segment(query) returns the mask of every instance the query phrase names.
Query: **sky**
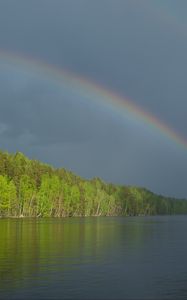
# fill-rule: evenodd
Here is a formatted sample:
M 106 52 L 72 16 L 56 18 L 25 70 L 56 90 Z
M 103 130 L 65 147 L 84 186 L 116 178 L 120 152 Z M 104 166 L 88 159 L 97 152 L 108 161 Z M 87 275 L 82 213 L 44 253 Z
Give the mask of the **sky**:
M 187 139 L 187 120 L 186 116 L 187 106 L 187 71 L 186 64 L 187 42 L 187 2 L 182 0 L 148 0 L 20 0 L 0 0 L 0 149 L 12 152 L 21 151 L 30 157 L 58 167 L 64 167 L 85 178 L 99 177 L 108 182 L 141 186 L 163 195 L 187 198 L 187 147 L 180 145 L 160 131 L 138 119 L 136 115 L 110 107 L 102 97 L 90 89 L 86 91 L 84 84 L 78 87 L 73 83 L 69 84 L 62 78 L 56 81 L 53 70 L 68 70 L 77 76 L 84 78 L 103 88 L 128 99 L 178 132 Z M 48 64 L 52 71 L 45 74 L 41 64 Z M 32 68 L 32 61 L 41 62 L 38 67 Z M 22 57 L 31 62 L 27 65 L 21 62 Z M 1 53 L 8 53 L 7 57 Z

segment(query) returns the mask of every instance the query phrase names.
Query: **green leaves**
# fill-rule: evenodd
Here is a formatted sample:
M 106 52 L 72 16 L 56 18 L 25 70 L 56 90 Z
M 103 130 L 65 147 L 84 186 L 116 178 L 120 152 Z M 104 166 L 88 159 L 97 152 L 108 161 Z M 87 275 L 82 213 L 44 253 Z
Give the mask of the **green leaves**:
M 7 176 L 4 176 L 0 175 L 0 214 L 3 216 L 7 216 L 11 215 L 13 208 L 15 208 L 17 205 L 17 197 L 16 188 L 13 182 L 14 181 L 9 180 Z
M 19 182 L 18 188 L 19 206 L 19 214 L 23 216 L 25 216 L 30 215 L 30 211 L 32 208 L 32 201 L 33 199 L 36 195 L 36 189 L 34 181 L 27 175 L 22 175 Z
M 143 188 L 126 186 L 119 186 L 111 184 L 107 184 L 97 177 L 90 180 L 86 180 L 64 169 L 54 169 L 47 165 L 34 160 L 30 160 L 21 153 L 11 154 L 0 151 L 0 216 L 56 217 L 77 216 L 103 216 L 122 215 L 126 216 L 137 215 L 171 214 L 178 213 L 187 213 L 187 201 L 164 197 L 153 193 Z

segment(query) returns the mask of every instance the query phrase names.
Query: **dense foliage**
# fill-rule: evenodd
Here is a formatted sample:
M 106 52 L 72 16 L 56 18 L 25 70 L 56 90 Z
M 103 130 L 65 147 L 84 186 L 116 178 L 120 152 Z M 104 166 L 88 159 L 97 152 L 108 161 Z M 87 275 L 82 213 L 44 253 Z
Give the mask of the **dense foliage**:
M 122 215 L 126 216 L 139 215 L 172 214 L 187 213 L 187 201 L 164 197 L 153 193 L 143 188 L 127 186 L 120 186 L 111 184 L 107 184 L 97 177 L 91 180 L 86 180 L 64 169 L 55 169 L 38 161 L 29 159 L 21 153 L 11 154 L 4 152 L 0 152 L 0 216 L 9 216 L 46 217 L 51 216 L 55 217 L 76 216 L 99 216 Z

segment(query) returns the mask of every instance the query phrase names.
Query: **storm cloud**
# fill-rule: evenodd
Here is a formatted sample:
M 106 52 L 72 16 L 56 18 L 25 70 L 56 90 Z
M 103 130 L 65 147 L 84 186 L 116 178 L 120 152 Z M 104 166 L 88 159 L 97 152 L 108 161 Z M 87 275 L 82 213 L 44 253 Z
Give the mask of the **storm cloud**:
M 131 99 L 146 111 L 148 111 L 185 136 L 187 127 L 186 110 L 187 87 L 186 80 L 187 76 L 186 61 L 187 39 L 186 29 L 187 25 L 185 12 L 187 7 L 186 1 L 164 1 L 164 6 L 161 1 L 105 0 L 96 1 L 78 0 L 53 0 L 25 1 L 1 0 L 0 5 L 0 48 L 11 53 L 34 58 L 63 69 L 68 69 L 111 90 Z M 74 88 L 70 89 L 65 83 L 57 84 L 52 80 L 18 64 L 11 64 L 0 56 L 0 132 L 1 148 L 10 151 L 22 151 L 32 158 L 36 158 L 59 167 L 65 167 L 88 179 L 97 175 L 110 182 L 144 186 L 156 192 L 172 196 L 187 197 L 186 179 L 187 175 L 187 149 L 181 147 L 160 132 L 137 120 L 136 116 L 127 118 L 116 111 L 94 100 L 94 91 L 91 96 Z

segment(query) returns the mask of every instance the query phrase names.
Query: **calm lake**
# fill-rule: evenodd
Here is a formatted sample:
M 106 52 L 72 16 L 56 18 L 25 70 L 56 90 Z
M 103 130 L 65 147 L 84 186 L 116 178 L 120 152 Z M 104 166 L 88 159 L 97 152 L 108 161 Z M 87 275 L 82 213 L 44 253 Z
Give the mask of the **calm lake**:
M 0 299 L 66 299 L 70 298 L 79 299 L 187 299 L 187 216 L 155 216 L 151 217 L 103 217 L 50 219 L 0 219 Z

